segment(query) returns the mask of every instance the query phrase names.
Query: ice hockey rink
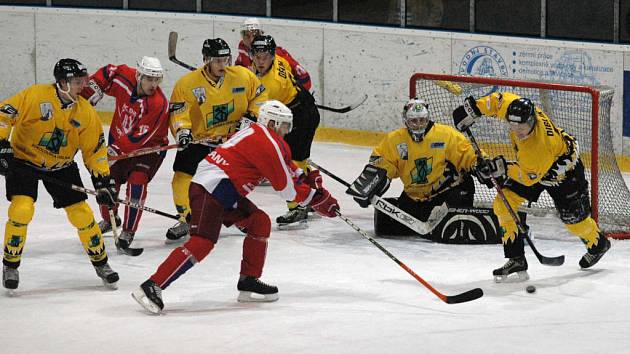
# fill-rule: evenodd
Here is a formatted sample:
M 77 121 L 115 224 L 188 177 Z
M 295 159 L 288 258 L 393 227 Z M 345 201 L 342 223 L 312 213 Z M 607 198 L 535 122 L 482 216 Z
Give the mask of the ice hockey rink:
M 367 240 L 338 218 L 312 220 L 308 230 L 271 232 L 263 281 L 279 286 L 279 302 L 238 304 L 236 287 L 244 235 L 234 228 L 224 229 L 216 247 L 204 261 L 194 267 L 163 292 L 166 309 L 162 316 L 149 316 L 131 297 L 129 293 L 149 276 L 175 246 L 163 244 L 165 231 L 173 222 L 169 219 L 145 212 L 133 246 L 146 248 L 138 258 L 117 254 L 110 235 L 106 240 L 111 265 L 121 276 L 117 292 L 103 288 L 63 210 L 52 209 L 52 201 L 40 183 L 40 193 L 20 267 L 20 285 L 15 297 L 9 297 L 0 289 L 0 353 L 594 353 L 628 353 L 630 341 L 630 241 L 614 241 L 610 252 L 591 270 L 580 270 L 577 262 L 586 249 L 578 239 L 565 232 L 559 220 L 553 217 L 529 218 L 539 251 L 547 256 L 566 255 L 565 265 L 556 268 L 541 265 L 526 246 L 531 279 L 524 283 L 494 284 L 490 271 L 504 263 L 501 245 L 444 245 L 413 238 L 376 240 L 441 292 L 451 295 L 480 286 L 485 296 L 469 303 L 449 305 L 441 301 Z M 337 144 L 315 143 L 311 159 L 348 181 L 353 181 L 367 160 L 371 149 Z M 174 154 L 172 150 L 149 188 L 147 206 L 173 213 L 170 185 Z M 324 175 L 325 184 L 340 201 L 342 213 L 372 233 L 372 209 L 362 209 L 343 193 L 344 187 Z M 250 197 L 273 218 L 285 212 L 285 202 L 268 187 L 259 187 Z M 6 221 L 8 202 L 0 202 L 2 222 Z M 398 195 L 402 187 L 397 181 L 386 195 Z M 91 188 L 87 171 L 81 166 L 85 184 Z M 525 293 L 526 285 L 537 286 L 535 294 Z M 96 210 L 93 198 L 89 204 Z M 4 196 L 4 182 L 0 188 Z

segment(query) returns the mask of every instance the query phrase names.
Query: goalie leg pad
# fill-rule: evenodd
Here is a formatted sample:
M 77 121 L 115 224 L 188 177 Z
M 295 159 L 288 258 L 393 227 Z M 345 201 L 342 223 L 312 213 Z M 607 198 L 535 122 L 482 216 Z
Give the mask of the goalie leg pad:
M 4 264 L 16 268 L 19 266 L 23 249 L 25 243 L 27 231 L 27 227 L 31 220 L 34 214 L 34 201 L 32 197 L 21 195 L 14 195 L 8 211 L 9 219 L 6 224 L 5 228 L 4 247 Z

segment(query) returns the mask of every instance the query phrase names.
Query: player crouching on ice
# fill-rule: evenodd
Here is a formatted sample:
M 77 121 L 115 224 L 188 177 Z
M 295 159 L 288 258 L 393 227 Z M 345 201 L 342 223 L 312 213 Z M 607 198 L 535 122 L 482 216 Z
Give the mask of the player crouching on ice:
M 484 115 L 508 121 L 510 128 L 510 138 L 515 151 L 516 161 L 508 163 L 502 155 L 484 161 L 488 168 L 486 179 L 495 178 L 502 189 L 511 208 L 515 211 L 525 200 L 535 202 L 545 189 L 553 200 L 561 220 L 569 231 L 579 237 L 586 246 L 587 252 L 578 263 L 583 268 L 588 268 L 597 263 L 610 247 L 610 242 L 600 230 L 597 224 L 591 217 L 591 208 L 588 185 L 584 172 L 584 166 L 579 156 L 578 145 L 575 138 L 556 126 L 549 117 L 530 100 L 508 92 L 502 93 L 496 92 L 476 100 L 471 96 L 466 98 L 463 105 L 457 108 L 453 113 L 454 123 L 459 130 L 465 132 L 474 124 L 475 120 Z M 508 260 L 505 265 L 493 271 L 496 282 L 505 281 L 511 273 L 516 273 L 521 280 L 529 279 L 527 272 L 528 267 L 524 252 L 524 235 L 519 234 L 516 222 L 511 216 L 505 202 L 498 196 L 494 199 L 493 209 L 500 222 L 505 256 Z
M 10 202 L 4 240 L 3 285 L 10 290 L 17 289 L 19 282 L 18 268 L 26 238 L 27 228 L 33 216 L 40 178 L 52 198 L 54 207 L 64 209 L 71 224 L 77 229 L 79 238 L 97 274 L 107 287 L 114 289 L 120 276 L 110 268 L 101 233 L 94 219 L 93 213 L 86 201 L 88 195 L 56 184 L 60 182 L 83 186 L 77 165 L 73 158 L 80 149 L 85 165 L 90 172 L 97 191 L 97 203 L 113 207 L 114 184 L 110 177 L 105 141 L 99 117 L 90 103 L 79 95 L 86 84 L 88 75 L 86 67 L 75 59 L 60 59 L 54 67 L 55 84 L 36 84 L 0 103 L 0 174 L 5 176 L 7 198 Z
M 278 288 L 261 282 L 259 278 L 262 274 L 271 227 L 269 216 L 246 197 L 265 177 L 285 200 L 292 200 L 304 205 L 308 205 L 324 216 L 335 217 L 339 207 L 335 198 L 321 186 L 321 178 L 318 173 L 311 173 L 302 180 L 303 171 L 291 162 L 290 150 L 283 138 L 292 128 L 292 112 L 281 102 L 272 100 L 264 103 L 260 108 L 257 122 L 233 135 L 229 140 L 206 156 L 200 163 L 189 190 L 192 220 L 190 229 L 191 237 L 184 245 L 175 249 L 148 280 L 132 293 L 133 298 L 148 311 L 155 314 L 160 313 L 164 306 L 161 295 L 162 291 L 194 265 L 205 258 L 217 242 L 222 224 L 228 226 L 236 224 L 247 232 L 244 242 L 240 274 L 237 287 L 240 293 L 237 301 L 274 301 L 278 299 Z
M 421 99 L 415 98 L 408 101 L 403 107 L 402 120 L 404 127 L 389 133 L 377 147 L 372 151 L 369 163 L 347 191 L 363 207 L 367 207 L 374 196 L 380 196 L 388 189 L 391 179 L 400 178 L 405 188 L 397 199 L 387 198 L 386 200 L 423 222 L 427 221 L 435 208 L 453 207 L 461 208 L 463 212 L 472 210 L 474 195 L 474 183 L 471 175 L 477 163 L 477 157 L 470 143 L 463 134 L 450 126 L 433 122 L 429 117 L 428 103 Z M 374 224 L 376 235 L 409 235 L 414 232 L 375 208 Z M 438 242 L 456 242 L 451 239 L 443 239 L 439 236 L 423 235 Z M 468 238 L 462 237 L 457 242 L 469 242 Z

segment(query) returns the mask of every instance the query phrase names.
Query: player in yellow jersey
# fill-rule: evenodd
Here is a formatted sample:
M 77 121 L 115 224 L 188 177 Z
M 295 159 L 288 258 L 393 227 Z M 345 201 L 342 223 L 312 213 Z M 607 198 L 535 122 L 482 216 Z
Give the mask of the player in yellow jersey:
M 175 85 L 170 100 L 170 121 L 171 131 L 178 141 L 179 148 L 173 167 L 175 173 L 172 181 L 173 199 L 178 212 L 182 220 L 168 230 L 166 236 L 168 242 L 176 241 L 187 235 L 189 231 L 188 219 L 190 214 L 188 191 L 190 183 L 199 163 L 212 150 L 209 145 L 190 143 L 194 140 L 217 137 L 225 137 L 232 134 L 241 126 L 255 120 L 260 106 L 267 98 L 265 88 L 251 71 L 241 66 L 231 66 L 231 51 L 227 43 L 221 38 L 204 40 L 202 50 L 204 65 L 179 79 Z
M 445 203 L 450 207 L 472 207 L 474 196 L 474 183 L 470 173 L 474 171 L 477 164 L 477 157 L 470 143 L 463 134 L 450 126 L 433 122 L 429 117 L 429 105 L 422 99 L 410 99 L 403 107 L 402 116 L 404 127 L 390 132 L 372 152 L 369 163 L 347 191 L 363 207 L 367 207 L 374 195 L 380 196 L 388 189 L 391 179 L 400 178 L 404 188 L 400 196 L 389 201 L 421 221 L 427 221 L 433 209 Z M 374 226 L 376 234 L 393 235 L 409 234 L 405 226 L 394 221 L 378 210 L 375 210 Z
M 270 35 L 259 35 L 254 38 L 251 45 L 251 54 L 254 64 L 254 71 L 266 88 L 269 99 L 274 99 L 282 102 L 292 111 L 294 125 L 292 131 L 284 137 L 291 150 L 292 159 L 307 175 L 310 171 L 307 160 L 310 156 L 311 145 L 320 120 L 319 113 L 314 98 L 310 92 L 297 83 L 291 72 L 291 67 L 287 60 L 280 56 L 276 55 L 276 43 Z M 280 228 L 297 223 L 301 226 L 306 226 L 307 216 L 307 207 L 300 206 L 293 202 L 288 202 L 289 211 L 284 215 L 277 217 L 276 221 Z M 321 177 L 310 176 L 316 178 L 321 181 Z M 312 173 L 319 173 L 317 170 Z
M 556 126 L 549 117 L 530 100 L 508 92 L 496 92 L 476 100 L 472 96 L 465 99 L 463 105 L 454 110 L 453 117 L 458 130 L 465 131 L 482 115 L 493 117 L 506 121 L 510 127 L 510 138 L 516 152 L 516 161 L 507 163 L 502 155 L 487 161 L 486 179 L 493 175 L 501 186 L 510 205 L 515 211 L 525 200 L 535 202 L 543 191 L 547 191 L 553 200 L 561 220 L 569 231 L 579 237 L 586 246 L 587 252 L 578 263 L 583 268 L 591 267 L 601 258 L 610 247 L 610 243 L 599 229 L 598 225 L 591 217 L 591 207 L 588 186 L 575 138 Z M 504 266 L 494 270 L 493 274 L 496 281 L 504 281 L 511 273 L 516 273 L 520 279 L 527 279 L 528 266 L 524 254 L 524 236 L 519 234 L 516 224 L 503 201 L 498 196 L 494 202 L 493 208 L 502 228 L 503 233 L 504 256 L 509 259 Z
M 79 237 L 98 275 L 106 286 L 115 289 L 119 276 L 110 267 L 100 230 L 95 222 L 93 213 L 86 201 L 87 195 L 56 184 L 54 180 L 83 186 L 74 156 L 80 149 L 86 167 L 91 173 L 93 182 L 98 192 L 97 203 L 113 206 L 114 184 L 110 178 L 107 157 L 107 149 L 100 120 L 94 108 L 80 94 L 87 82 L 87 68 L 75 59 L 61 59 L 54 67 L 55 84 L 35 84 L 0 103 L 0 174 L 5 175 L 7 198 L 10 202 L 7 222 L 5 227 L 3 269 L 3 286 L 11 291 L 18 287 L 19 279 L 18 269 L 26 239 L 27 227 L 34 215 L 34 205 L 38 195 L 38 182 L 40 178 L 53 200 L 53 207 L 64 209 L 71 224 L 77 228 Z

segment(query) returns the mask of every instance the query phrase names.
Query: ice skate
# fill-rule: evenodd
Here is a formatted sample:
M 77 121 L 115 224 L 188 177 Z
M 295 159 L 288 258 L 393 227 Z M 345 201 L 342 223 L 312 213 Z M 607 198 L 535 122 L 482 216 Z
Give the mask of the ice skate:
M 98 226 L 101 232 L 101 234 L 104 234 L 112 231 L 112 226 L 110 222 L 106 220 L 102 220 L 98 222 Z M 116 225 L 119 227 L 122 223 L 121 218 L 117 215 L 116 214 L 115 219 Z
M 180 242 L 185 240 L 185 239 L 189 234 L 189 225 L 187 222 L 179 221 L 174 225 L 170 228 L 168 230 L 166 234 L 166 238 L 165 243 L 168 244 Z
M 119 279 L 119 274 L 114 271 L 111 268 L 107 263 L 100 266 L 94 266 L 96 272 L 99 278 L 101 278 L 104 286 L 110 289 L 115 290 L 117 289 L 117 282 Z
M 3 285 L 7 290 L 9 296 L 12 296 L 17 288 L 19 283 L 19 272 L 17 268 L 12 268 L 5 265 L 3 267 Z
M 140 285 L 140 287 L 131 293 L 132 296 L 141 306 L 152 314 L 159 314 L 163 311 L 164 306 L 161 295 L 162 290 L 153 280 L 148 280 Z
M 579 262 L 580 267 L 584 269 L 589 268 L 596 264 L 611 247 L 610 241 L 601 234 L 600 234 L 597 246 L 594 246 L 585 253 Z
M 528 280 L 529 276 L 527 272 L 528 266 L 525 256 L 520 256 L 518 257 L 511 258 L 501 267 L 493 270 L 494 281 L 498 283 L 507 282 L 520 282 Z M 512 274 L 515 274 L 515 277 L 508 277 Z
M 285 215 L 280 216 L 276 218 L 276 222 L 278 225 L 278 229 L 282 230 L 297 229 L 304 229 L 308 228 L 307 220 L 308 218 L 308 213 L 306 207 L 299 206 L 289 210 Z
M 272 302 L 278 300 L 278 288 L 275 286 L 269 285 L 252 276 L 244 276 L 242 275 L 238 281 L 237 288 L 239 291 L 238 302 Z
M 322 218 L 322 216 L 313 209 L 313 208 L 309 206 L 307 207 L 306 207 L 308 215 L 308 220 L 317 220 Z

